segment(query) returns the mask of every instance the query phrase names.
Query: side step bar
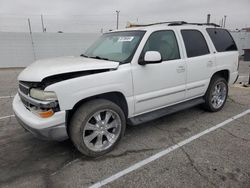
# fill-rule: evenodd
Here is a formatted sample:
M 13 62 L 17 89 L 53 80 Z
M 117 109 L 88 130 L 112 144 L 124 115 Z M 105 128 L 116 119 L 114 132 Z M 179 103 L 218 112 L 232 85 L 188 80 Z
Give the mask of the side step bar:
M 201 97 L 187 101 L 174 105 L 170 106 L 150 112 L 140 115 L 130 118 L 129 118 L 127 123 L 131 125 L 136 125 L 150 121 L 161 117 L 164 116 L 180 111 L 191 107 L 196 106 L 205 102 L 203 98 Z

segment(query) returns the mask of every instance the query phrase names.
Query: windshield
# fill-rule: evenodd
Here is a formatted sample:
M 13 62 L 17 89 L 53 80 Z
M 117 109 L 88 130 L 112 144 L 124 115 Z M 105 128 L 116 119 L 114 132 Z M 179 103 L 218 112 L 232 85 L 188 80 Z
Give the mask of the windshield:
M 92 58 L 101 59 L 120 62 L 125 63 L 130 62 L 132 58 L 145 32 L 143 31 L 124 31 L 120 32 L 116 32 L 103 34 L 91 47 L 86 50 L 85 54 L 81 55 L 83 56 Z

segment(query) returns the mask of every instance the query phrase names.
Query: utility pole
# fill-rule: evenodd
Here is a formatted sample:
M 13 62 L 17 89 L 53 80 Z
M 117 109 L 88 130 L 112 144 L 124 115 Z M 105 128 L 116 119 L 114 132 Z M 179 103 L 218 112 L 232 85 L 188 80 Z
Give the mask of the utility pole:
M 116 10 L 117 19 L 116 28 L 117 30 L 119 27 L 119 15 L 120 11 Z
M 33 39 L 31 25 L 29 17 L 28 19 L 28 23 L 30 35 L 31 43 L 33 51 L 34 59 L 35 61 L 36 59 L 36 55 L 35 50 L 34 43 Z
M 228 16 L 224 15 L 224 23 L 223 27 L 225 28 L 226 24 L 226 17 Z
M 43 15 L 41 13 L 41 18 L 42 28 L 42 32 L 45 32 L 44 22 L 43 19 Z
M 28 17 L 28 22 L 29 30 L 30 34 L 32 34 L 31 23 L 30 24 L 30 19 Z

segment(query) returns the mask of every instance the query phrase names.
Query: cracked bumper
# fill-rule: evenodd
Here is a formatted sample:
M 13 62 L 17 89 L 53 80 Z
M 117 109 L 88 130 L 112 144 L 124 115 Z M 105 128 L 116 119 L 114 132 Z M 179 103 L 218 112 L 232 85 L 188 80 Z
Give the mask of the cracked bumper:
M 48 118 L 41 118 L 37 116 L 31 112 L 27 109 L 25 107 L 21 101 L 19 96 L 17 95 L 16 95 L 13 101 L 13 109 L 17 120 L 21 125 L 24 129 L 28 131 L 37 137 L 41 139 L 50 140 L 55 140 L 60 141 L 64 140 L 68 138 L 68 136 L 65 123 L 65 111 L 61 111 L 54 114 L 52 117 Z

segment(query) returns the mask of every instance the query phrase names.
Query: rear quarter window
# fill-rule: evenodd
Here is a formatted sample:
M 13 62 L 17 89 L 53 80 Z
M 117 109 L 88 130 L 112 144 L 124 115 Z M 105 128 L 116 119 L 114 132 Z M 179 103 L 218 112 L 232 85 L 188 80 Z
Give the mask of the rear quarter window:
M 237 51 L 237 47 L 232 37 L 228 31 L 224 29 L 212 28 L 208 28 L 206 29 L 215 47 L 218 52 L 235 51 Z

